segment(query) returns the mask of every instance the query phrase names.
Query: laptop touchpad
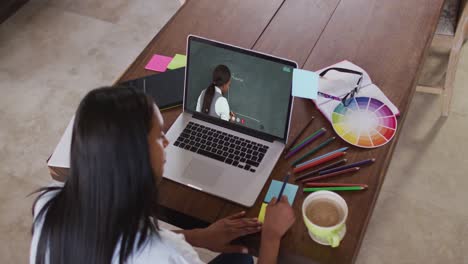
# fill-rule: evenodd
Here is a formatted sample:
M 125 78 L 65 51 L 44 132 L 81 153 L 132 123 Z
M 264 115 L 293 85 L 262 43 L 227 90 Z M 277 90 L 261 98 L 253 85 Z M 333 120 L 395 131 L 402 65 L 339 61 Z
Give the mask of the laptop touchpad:
M 198 184 L 206 186 L 214 186 L 222 174 L 224 169 L 220 166 L 215 165 L 211 161 L 210 163 L 200 159 L 193 158 L 190 163 L 186 168 L 184 173 L 184 177 L 185 177 L 196 185 Z

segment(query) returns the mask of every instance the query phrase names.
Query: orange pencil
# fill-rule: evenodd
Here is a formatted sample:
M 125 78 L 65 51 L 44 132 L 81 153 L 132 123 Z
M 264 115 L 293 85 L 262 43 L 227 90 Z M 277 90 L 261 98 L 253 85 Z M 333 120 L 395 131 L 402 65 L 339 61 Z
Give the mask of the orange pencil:
M 361 168 L 359 167 L 355 167 L 335 172 L 319 176 L 307 179 L 302 181 L 302 183 L 305 183 L 318 180 L 324 179 L 336 176 L 347 173 L 351 172 L 355 172 L 359 170 Z
M 324 163 L 334 159 L 342 156 L 346 154 L 346 152 L 338 152 L 331 155 L 327 156 L 323 158 L 310 163 L 304 165 L 299 167 L 295 167 L 293 170 L 294 173 L 297 173 L 308 169 Z
M 358 184 L 340 183 L 311 183 L 307 182 L 309 183 L 304 183 L 304 186 L 307 187 L 344 187 L 357 186 L 365 188 L 368 188 L 368 185 L 364 184 Z

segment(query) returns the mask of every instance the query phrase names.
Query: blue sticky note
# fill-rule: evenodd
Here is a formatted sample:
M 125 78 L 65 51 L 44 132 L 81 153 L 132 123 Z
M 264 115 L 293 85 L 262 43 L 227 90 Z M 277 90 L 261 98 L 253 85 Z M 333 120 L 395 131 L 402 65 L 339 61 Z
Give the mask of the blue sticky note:
M 283 184 L 283 182 L 275 180 L 272 180 L 268 191 L 265 197 L 264 201 L 265 203 L 269 203 L 273 197 L 277 197 L 278 196 L 280 191 Z M 290 205 L 292 205 L 294 201 L 298 188 L 298 186 L 296 185 L 291 184 L 287 183 L 283 192 L 283 195 L 285 195 L 288 197 L 288 201 Z
M 318 90 L 319 80 L 319 76 L 317 73 L 310 71 L 299 69 L 293 69 L 292 92 L 292 96 L 299 97 L 311 99 L 316 99 Z

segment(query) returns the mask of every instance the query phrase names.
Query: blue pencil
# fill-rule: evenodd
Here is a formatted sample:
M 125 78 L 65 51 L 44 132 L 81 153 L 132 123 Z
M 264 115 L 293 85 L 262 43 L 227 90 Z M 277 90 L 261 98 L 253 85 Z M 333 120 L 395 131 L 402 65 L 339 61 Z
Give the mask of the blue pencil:
M 278 203 L 280 200 L 284 191 L 286 185 L 289 179 L 290 175 L 289 173 L 284 177 L 283 182 L 283 184 L 280 190 L 276 203 Z
M 339 149 L 338 149 L 322 155 L 312 159 L 299 164 L 294 167 L 300 167 L 307 164 L 323 158 L 334 154 L 334 153 L 347 151 L 348 147 L 344 147 Z

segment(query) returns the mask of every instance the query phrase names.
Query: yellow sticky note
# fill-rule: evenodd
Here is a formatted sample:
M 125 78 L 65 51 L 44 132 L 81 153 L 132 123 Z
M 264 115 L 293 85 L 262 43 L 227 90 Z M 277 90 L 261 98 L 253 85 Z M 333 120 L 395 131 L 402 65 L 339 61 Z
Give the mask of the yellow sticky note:
M 262 203 L 262 204 L 258 217 L 258 221 L 262 223 L 263 223 L 265 218 L 266 210 L 268 204 L 266 203 Z
M 167 67 L 167 68 L 172 70 L 175 69 L 179 68 L 187 66 L 186 65 L 186 60 L 187 60 L 185 55 L 177 54 L 176 54 L 172 60 Z

